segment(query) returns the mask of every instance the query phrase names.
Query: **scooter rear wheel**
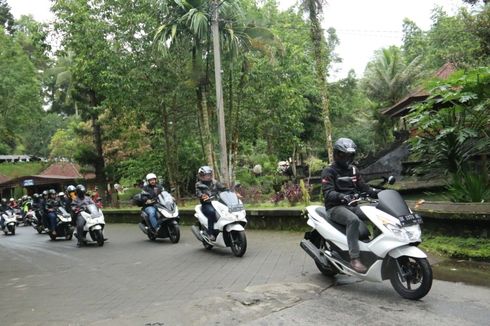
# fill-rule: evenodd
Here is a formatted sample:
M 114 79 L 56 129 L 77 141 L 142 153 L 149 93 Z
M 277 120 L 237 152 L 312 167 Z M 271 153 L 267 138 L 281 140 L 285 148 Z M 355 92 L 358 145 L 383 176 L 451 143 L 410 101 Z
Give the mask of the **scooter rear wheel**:
M 395 270 L 390 279 L 392 285 L 398 294 L 404 298 L 412 300 L 417 300 L 425 296 L 430 291 L 433 278 L 431 267 L 427 259 L 402 256 L 397 259 L 399 265 L 403 275 L 403 277 L 398 269 Z

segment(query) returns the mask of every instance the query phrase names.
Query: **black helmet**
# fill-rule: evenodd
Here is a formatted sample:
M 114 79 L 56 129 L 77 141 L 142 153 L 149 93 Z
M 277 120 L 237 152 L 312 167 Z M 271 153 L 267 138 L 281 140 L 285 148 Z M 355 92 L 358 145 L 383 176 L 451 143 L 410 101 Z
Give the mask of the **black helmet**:
M 86 187 L 81 184 L 80 184 L 76 186 L 76 192 L 78 197 L 82 199 L 84 198 L 86 191 Z
M 334 146 L 334 159 L 336 163 L 345 168 L 347 168 L 353 162 L 356 151 L 357 146 L 355 144 L 351 139 L 347 138 L 340 138 L 335 142 Z
M 201 181 L 211 181 L 213 176 L 213 170 L 211 167 L 207 166 L 201 166 L 198 171 L 198 176 Z

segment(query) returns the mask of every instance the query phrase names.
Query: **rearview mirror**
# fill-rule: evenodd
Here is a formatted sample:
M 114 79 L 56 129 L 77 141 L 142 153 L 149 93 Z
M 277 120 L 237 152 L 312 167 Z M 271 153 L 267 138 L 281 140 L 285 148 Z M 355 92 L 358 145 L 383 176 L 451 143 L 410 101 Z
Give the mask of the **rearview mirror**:
M 389 176 L 388 180 L 388 184 L 393 185 L 396 181 L 396 180 L 394 176 Z

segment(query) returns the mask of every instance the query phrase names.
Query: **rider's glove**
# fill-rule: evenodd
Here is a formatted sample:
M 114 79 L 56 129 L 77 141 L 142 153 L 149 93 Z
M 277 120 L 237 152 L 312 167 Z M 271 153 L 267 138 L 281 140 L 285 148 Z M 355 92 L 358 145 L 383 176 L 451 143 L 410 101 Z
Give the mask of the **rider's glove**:
M 347 204 L 354 200 L 355 199 L 354 196 L 350 195 L 346 194 L 348 195 L 342 195 L 340 199 L 340 202 L 343 204 Z

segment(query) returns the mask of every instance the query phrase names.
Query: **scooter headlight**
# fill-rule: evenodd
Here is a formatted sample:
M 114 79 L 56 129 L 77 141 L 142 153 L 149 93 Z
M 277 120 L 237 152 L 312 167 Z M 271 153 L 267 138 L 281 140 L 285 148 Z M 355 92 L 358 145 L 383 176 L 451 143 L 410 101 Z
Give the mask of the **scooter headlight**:
M 394 224 L 388 223 L 383 225 L 389 230 L 396 236 L 401 238 L 405 240 L 408 240 L 407 232 L 399 226 Z
M 405 230 L 408 238 L 410 242 L 420 242 L 421 240 L 421 231 L 419 227 L 415 227 L 417 228 L 412 228 L 408 229 L 408 228 Z

